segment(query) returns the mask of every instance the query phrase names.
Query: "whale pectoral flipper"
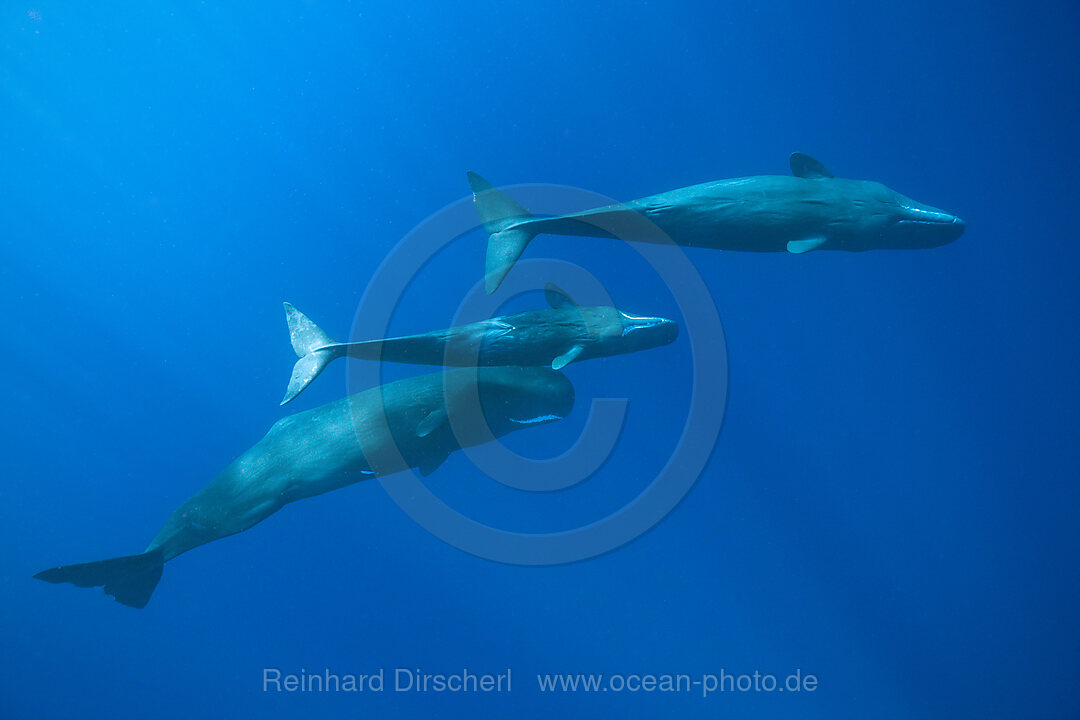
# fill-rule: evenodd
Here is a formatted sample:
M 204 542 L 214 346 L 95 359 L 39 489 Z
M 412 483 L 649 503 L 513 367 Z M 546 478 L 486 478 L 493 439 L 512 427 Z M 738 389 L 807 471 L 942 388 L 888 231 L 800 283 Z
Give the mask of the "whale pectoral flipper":
M 798 152 L 794 152 L 789 158 L 789 164 L 793 175 L 800 178 L 809 179 L 827 179 L 835 177 L 821 162 L 806 154 Z
M 583 345 L 577 344 L 569 350 L 553 359 L 551 365 L 552 369 L 557 370 L 561 370 L 580 356 L 584 349 Z
M 162 574 L 164 559 L 161 550 L 152 550 L 145 553 L 80 564 L 60 566 L 37 573 L 33 578 L 56 584 L 66 582 L 81 587 L 104 586 L 104 592 L 126 606 L 142 609 L 146 605 Z
M 417 437 L 424 438 L 429 436 L 443 425 L 449 422 L 448 416 L 445 408 L 439 408 L 434 410 L 424 417 L 417 426 L 416 431 Z
M 816 249 L 825 243 L 827 238 L 820 236 L 802 240 L 792 241 L 788 242 L 786 248 L 788 253 L 797 254 L 801 254 Z

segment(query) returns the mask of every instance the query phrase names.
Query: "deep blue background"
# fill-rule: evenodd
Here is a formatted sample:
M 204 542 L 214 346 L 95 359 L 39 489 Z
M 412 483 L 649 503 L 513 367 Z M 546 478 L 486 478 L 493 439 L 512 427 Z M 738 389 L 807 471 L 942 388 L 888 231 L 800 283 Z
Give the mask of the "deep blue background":
M 1078 237 L 1075 224 L 1078 88 L 1075 3 L 920 2 L 897 3 L 385 3 L 5 3 L 0 10 L 0 280 L 5 478 L 0 494 L 0 716 L 11 718 L 110 717 L 491 716 L 678 715 L 720 717 L 1076 717 L 1080 710 L 1080 579 L 1077 572 Z M 170 562 L 149 607 L 133 612 L 94 592 L 30 580 L 41 568 L 141 551 L 171 510 L 270 427 L 293 360 L 279 302 L 290 299 L 335 335 L 345 335 L 371 272 L 407 230 L 467 192 L 463 171 L 475 168 L 497 183 L 559 182 L 625 199 L 711 179 L 785 171 L 788 152 L 809 151 L 839 175 L 874 179 L 968 220 L 962 240 L 934 251 L 790 256 L 691 251 L 723 314 L 730 357 L 730 394 L 724 431 L 708 469 L 686 500 L 655 530 L 617 552 L 572 566 L 532 569 L 488 563 L 447 546 L 417 527 L 374 482 L 292 506 L 251 531 Z M 667 457 L 686 412 L 690 353 L 685 334 L 674 347 L 569 368 L 579 406 L 567 421 L 510 438 L 513 447 L 549 456 L 573 442 L 592 396 L 632 397 L 631 417 L 616 454 L 596 478 L 569 492 L 534 497 L 501 488 L 455 456 L 428 482 L 450 501 L 486 521 L 528 531 L 571 527 L 611 511 L 640 491 Z M 399 665 L 434 671 L 515 669 L 512 695 L 264 695 L 259 682 L 263 666 L 360 672 Z M 539 695 L 536 672 L 720 672 L 814 672 L 821 681 L 815 694 Z M 619 305 L 634 312 L 678 313 L 669 293 L 619 242 L 544 236 L 526 254 L 575 261 L 600 276 Z M 430 263 L 393 321 L 396 332 L 442 328 L 482 270 L 484 237 L 476 231 Z M 309 408 L 343 394 L 345 367 L 339 362 L 292 407 Z

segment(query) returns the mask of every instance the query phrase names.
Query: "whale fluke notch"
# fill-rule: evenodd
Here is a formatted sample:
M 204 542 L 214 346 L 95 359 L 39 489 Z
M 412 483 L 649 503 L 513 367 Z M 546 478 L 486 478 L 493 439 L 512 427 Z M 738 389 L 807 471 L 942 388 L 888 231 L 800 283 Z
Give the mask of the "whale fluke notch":
M 835 177 L 821 162 L 807 154 L 799 152 L 795 152 L 790 155 L 789 160 L 791 171 L 794 176 L 806 179 L 827 179 Z
M 486 271 L 485 288 L 488 295 L 496 290 L 536 233 L 527 226 L 528 221 L 535 217 L 511 198 L 494 187 L 477 173 L 468 172 L 467 177 L 482 224 L 489 235 L 486 257 Z
M 340 345 L 293 305 L 285 301 L 284 305 L 292 346 L 299 358 L 295 364 L 286 393 L 280 404 L 284 405 L 291 401 L 311 383 L 339 353 Z
M 37 573 L 33 578 L 56 584 L 65 582 L 81 587 L 104 586 L 104 592 L 123 605 L 139 609 L 146 606 L 162 574 L 164 559 L 161 550 L 153 550 L 141 554 L 121 557 L 86 563 L 60 566 Z

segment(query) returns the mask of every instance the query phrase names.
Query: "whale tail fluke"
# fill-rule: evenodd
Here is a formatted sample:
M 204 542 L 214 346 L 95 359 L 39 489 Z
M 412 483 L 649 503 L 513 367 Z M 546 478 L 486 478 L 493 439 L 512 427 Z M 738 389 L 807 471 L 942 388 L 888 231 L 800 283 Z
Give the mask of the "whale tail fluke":
M 284 305 L 292 346 L 299 358 L 295 364 L 286 393 L 280 404 L 284 405 L 292 400 L 310 384 L 339 353 L 339 345 L 306 316 L 291 304 L 285 301 Z
M 531 229 L 527 222 L 535 217 L 508 196 L 495 188 L 479 174 L 468 172 L 467 176 L 482 223 L 489 234 L 486 258 L 486 290 L 489 295 L 496 290 L 537 232 Z
M 70 583 L 79 587 L 104 586 L 104 592 L 123 605 L 140 609 L 145 607 L 161 577 L 164 563 L 163 553 L 159 549 L 140 554 L 87 563 L 61 566 L 37 573 L 34 578 L 53 583 Z

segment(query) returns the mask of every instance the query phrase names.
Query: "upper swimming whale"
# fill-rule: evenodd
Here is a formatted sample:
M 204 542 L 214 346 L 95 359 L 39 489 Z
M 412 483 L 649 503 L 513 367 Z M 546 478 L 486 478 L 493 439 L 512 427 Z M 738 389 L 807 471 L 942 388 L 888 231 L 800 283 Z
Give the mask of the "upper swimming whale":
M 476 173 L 467 174 L 482 223 L 489 234 L 486 262 L 486 292 L 494 292 L 533 237 L 540 233 L 615 238 L 640 241 L 672 241 L 679 245 L 741 251 L 802 253 L 816 249 L 853 251 L 928 248 L 950 243 L 961 235 L 965 225 L 957 216 L 918 202 L 873 181 L 837 178 L 815 159 L 803 153 L 793 153 L 789 159 L 792 176 L 756 176 L 723 180 L 686 187 L 624 203 L 553 217 L 535 217 Z M 642 216 L 652 223 L 642 223 Z
M 556 286 L 549 283 L 544 290 L 551 309 L 528 311 L 418 335 L 350 343 L 337 343 L 290 303 L 284 303 L 291 342 L 298 357 L 282 404 L 288 403 L 313 381 L 332 360 L 345 356 L 364 359 L 419 364 L 457 366 L 548 366 L 557 370 L 574 361 L 608 356 L 652 348 L 672 342 L 678 334 L 678 324 L 665 318 L 631 315 L 611 307 L 581 307 Z
M 352 483 L 413 468 L 427 476 L 455 450 L 480 444 L 518 429 L 561 419 L 571 411 L 574 401 L 573 387 L 563 374 L 549 368 L 498 368 L 454 369 L 386 384 L 277 421 L 261 440 L 235 460 L 213 480 L 175 510 L 145 551 L 141 554 L 53 568 L 33 576 L 51 583 L 67 582 L 83 587 L 104 586 L 105 592 L 126 606 L 145 607 L 161 576 L 164 563 L 193 548 L 248 529 L 291 502 L 341 488 Z

